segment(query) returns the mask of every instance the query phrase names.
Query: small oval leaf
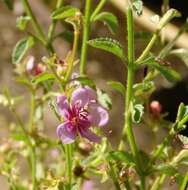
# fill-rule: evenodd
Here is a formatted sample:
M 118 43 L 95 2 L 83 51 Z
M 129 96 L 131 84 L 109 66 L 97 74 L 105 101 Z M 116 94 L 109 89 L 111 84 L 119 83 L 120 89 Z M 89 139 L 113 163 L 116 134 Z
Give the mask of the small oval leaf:
M 17 64 L 20 63 L 20 62 L 30 47 L 31 48 L 34 44 L 34 38 L 30 36 L 31 37 L 25 38 L 23 39 L 18 42 L 13 50 L 12 57 L 12 62 L 13 64 Z
M 64 19 L 75 16 L 76 12 L 80 11 L 79 10 L 78 8 L 71 6 L 62 6 L 64 7 L 59 7 L 61 8 L 57 9 L 52 13 L 51 18 L 55 20 L 60 19 Z
M 132 114 L 132 118 L 133 122 L 138 123 L 140 123 L 143 115 L 144 113 L 144 106 L 141 104 L 135 104 L 133 107 Z
M 91 21 L 95 22 L 96 21 L 101 21 L 105 23 L 103 24 L 106 24 L 111 32 L 114 33 L 117 31 L 118 26 L 118 22 L 117 18 L 114 14 L 107 12 L 103 12 L 101 13 L 100 13 L 93 18 L 92 19 Z
M 121 60 L 125 61 L 126 59 L 124 53 L 124 51 L 120 43 L 117 41 L 113 39 L 109 38 L 95 38 L 97 39 L 89 40 L 88 43 L 89 45 L 95 48 L 101 49 L 111 53 L 115 55 L 121 59 Z

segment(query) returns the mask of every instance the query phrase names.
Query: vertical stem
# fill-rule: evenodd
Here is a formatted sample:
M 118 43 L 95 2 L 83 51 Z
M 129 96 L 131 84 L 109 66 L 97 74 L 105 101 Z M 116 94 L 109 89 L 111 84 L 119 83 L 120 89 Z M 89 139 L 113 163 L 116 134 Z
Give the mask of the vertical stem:
M 114 167 L 112 163 L 109 163 L 110 174 L 112 178 L 114 185 L 116 189 L 117 190 L 121 190 L 120 183 L 119 185 L 118 179 L 116 175 L 116 173 Z
M 163 0 L 163 2 L 161 8 L 162 16 L 168 11 L 169 7 L 169 0 Z M 161 42 L 163 46 L 165 43 L 165 28 L 163 28 L 161 32 Z
M 44 45 L 46 45 L 46 41 L 45 36 L 42 30 L 42 29 L 39 24 L 34 14 L 33 13 L 31 8 L 28 2 L 28 0 L 22 0 L 22 2 L 26 11 L 26 12 L 28 15 L 29 16 L 30 16 L 32 21 L 33 27 L 37 34 L 40 39 Z
M 67 172 L 67 177 L 69 185 L 69 189 L 71 189 L 72 181 L 72 144 L 68 144 L 68 146 L 67 144 L 65 148 L 66 156 L 66 160 L 67 170 L 66 168 Z
M 81 75 L 85 74 L 85 69 L 87 58 L 88 46 L 87 42 L 89 38 L 90 27 L 90 23 L 91 9 L 92 0 L 86 0 L 85 9 L 84 21 L 83 28 L 83 32 L 81 54 L 80 69 L 80 73 Z
M 52 20 L 52 22 L 49 28 L 48 35 L 48 43 L 51 44 L 53 39 L 53 37 L 55 30 L 57 22 L 57 20 Z M 63 4 L 64 0 L 57 0 L 56 7 L 56 9 L 60 8 Z
M 30 137 L 27 132 L 22 121 L 14 108 L 11 109 L 11 110 L 15 118 L 17 123 L 18 123 L 18 125 L 25 136 L 27 144 L 29 148 L 31 155 L 31 169 L 32 171 L 31 170 L 32 180 L 32 190 L 37 190 L 37 186 L 36 171 L 36 154 L 35 149 L 32 144 Z
M 180 188 L 180 190 L 186 190 L 186 189 L 188 185 L 188 170 L 187 173 L 186 173 Z
M 30 113 L 29 124 L 29 131 L 31 132 L 33 130 L 34 122 L 35 106 L 35 92 L 32 92 L 31 97 Z
M 80 33 L 78 29 L 75 29 L 74 34 L 74 39 L 72 52 L 70 60 L 68 63 L 68 69 L 65 77 L 65 81 L 67 81 L 69 78 L 72 72 L 74 62 L 78 46 L 79 34 Z
M 137 146 L 134 135 L 132 127 L 132 123 L 131 108 L 131 102 L 133 94 L 133 90 L 134 74 L 134 63 L 135 59 L 134 52 L 134 30 L 133 26 L 134 24 L 132 8 L 130 6 L 127 11 L 127 20 L 128 40 L 128 67 L 127 86 L 126 97 L 125 102 L 126 100 L 125 113 L 125 122 L 123 130 L 123 138 L 127 135 L 130 146 L 132 152 L 136 162 L 137 170 L 141 178 L 141 189 L 144 190 L 145 188 L 144 179 L 142 176 L 142 171 L 140 158 Z M 123 145 L 123 141 L 120 142 L 120 147 L 118 148 L 122 149 Z

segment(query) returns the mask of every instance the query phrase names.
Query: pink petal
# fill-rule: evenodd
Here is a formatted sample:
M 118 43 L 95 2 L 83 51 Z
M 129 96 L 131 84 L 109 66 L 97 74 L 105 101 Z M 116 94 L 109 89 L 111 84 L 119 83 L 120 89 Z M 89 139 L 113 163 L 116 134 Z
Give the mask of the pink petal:
M 91 103 L 93 104 L 90 104 L 89 109 L 89 114 L 88 118 L 91 123 L 91 125 L 97 126 L 101 127 L 107 124 L 109 120 L 109 115 L 106 109 L 102 107 L 95 103 Z
M 60 94 L 57 98 L 57 101 L 58 111 L 60 114 L 61 115 L 67 118 L 68 116 L 69 104 L 67 98 L 63 93 L 61 96 Z
M 57 127 L 57 131 L 56 131 L 58 136 L 61 140 L 63 144 L 69 144 L 74 142 L 76 137 L 76 130 L 69 130 L 69 129 L 74 127 L 68 122 L 64 122 L 66 123 L 61 124 Z
M 98 143 L 101 141 L 101 138 L 95 134 L 90 130 L 88 129 L 90 128 L 87 128 L 79 127 L 79 131 L 82 137 L 84 137 L 91 141 Z
M 97 96 L 96 92 L 92 89 L 88 87 L 83 87 L 85 88 L 81 87 L 83 88 L 78 88 L 73 92 L 72 97 L 72 103 L 75 104 L 80 103 L 80 106 L 83 107 L 92 101 L 96 101 L 97 97 Z
M 29 56 L 26 64 L 26 71 L 28 72 L 32 72 L 33 68 L 34 70 L 35 64 L 35 60 L 34 56 Z

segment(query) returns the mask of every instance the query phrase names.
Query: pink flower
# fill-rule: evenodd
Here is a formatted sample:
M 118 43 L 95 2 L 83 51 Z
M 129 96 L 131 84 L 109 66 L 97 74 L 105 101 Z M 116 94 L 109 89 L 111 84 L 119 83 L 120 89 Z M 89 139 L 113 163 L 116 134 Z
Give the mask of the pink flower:
M 61 140 L 63 144 L 68 144 L 74 142 L 77 136 L 78 135 L 82 135 L 81 136 L 86 138 L 91 141 L 96 142 L 100 142 L 101 138 L 92 132 L 91 129 L 92 127 L 97 126 L 101 127 L 107 124 L 109 117 L 107 110 L 102 107 L 102 106 L 98 104 L 97 100 L 97 96 L 96 92 L 92 89 L 88 87 L 80 87 L 75 90 L 72 94 L 72 96 L 70 102 L 68 101 L 67 97 L 63 94 L 57 97 L 57 102 L 58 110 L 60 114 L 64 118 L 64 122 L 57 127 L 57 134 L 58 136 Z

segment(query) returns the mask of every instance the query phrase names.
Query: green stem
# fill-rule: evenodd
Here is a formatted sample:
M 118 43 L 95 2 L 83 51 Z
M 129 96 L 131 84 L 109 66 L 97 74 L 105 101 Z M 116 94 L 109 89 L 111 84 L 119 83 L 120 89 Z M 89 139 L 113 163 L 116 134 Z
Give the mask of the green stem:
M 90 27 L 90 23 L 91 9 L 92 0 L 86 0 L 85 9 L 84 21 L 83 28 L 83 34 L 81 53 L 80 70 L 80 74 L 83 75 L 85 74 L 85 69 L 87 58 L 88 46 L 87 42 L 89 38 Z
M 92 22 L 94 18 L 101 10 L 104 6 L 107 0 L 101 0 L 95 9 L 91 16 L 90 21 Z
M 136 63 L 138 63 L 142 61 L 147 57 L 149 53 L 156 41 L 158 37 L 158 33 L 154 33 L 150 41 L 147 46 L 144 50 L 140 56 L 136 61 Z
M 121 190 L 120 183 L 119 185 L 118 179 L 116 175 L 116 173 L 114 167 L 112 163 L 109 163 L 110 174 L 112 178 L 114 185 L 116 189 L 117 190 Z
M 48 44 L 51 44 L 53 40 L 53 37 L 55 30 L 57 22 L 57 20 L 52 20 L 52 22 L 49 28 L 48 35 Z M 57 10 L 59 8 L 63 5 L 64 1 L 64 0 L 57 0 L 56 7 Z
M 172 38 L 174 39 L 170 41 L 161 51 L 158 56 L 159 57 L 163 59 L 167 56 L 170 51 L 174 46 L 179 37 L 186 31 L 188 27 L 188 23 L 186 22 L 181 28 L 174 38 Z
M 188 170 L 187 173 L 186 172 L 184 179 L 183 177 L 183 181 L 181 185 L 180 190 L 186 190 L 186 189 L 188 182 Z
M 161 145 L 160 143 L 160 147 L 159 145 L 156 150 L 154 152 L 150 161 L 149 165 L 152 165 L 161 154 L 166 146 L 167 146 L 170 140 L 175 134 L 174 128 L 173 127 L 170 131 L 169 135 L 166 137 L 162 143 Z
M 73 47 L 70 60 L 69 60 L 68 64 L 68 68 L 65 78 L 66 83 L 70 77 L 70 75 L 71 75 L 74 64 L 74 61 L 75 59 L 78 46 L 79 35 L 80 33 L 78 29 L 75 29 L 74 34 L 74 38 Z
M 136 162 L 137 169 L 139 174 L 141 178 L 141 189 L 145 190 L 144 177 L 141 176 L 142 174 L 141 162 L 140 157 L 135 139 L 132 127 L 132 122 L 131 107 L 131 103 L 133 95 L 134 73 L 135 75 L 134 66 L 134 58 L 135 60 L 134 51 L 134 29 L 133 25 L 134 25 L 133 17 L 133 13 L 131 8 L 129 7 L 127 11 L 127 20 L 128 40 L 128 68 L 127 85 L 126 96 L 125 119 L 125 124 L 124 124 L 122 140 L 120 143 L 120 145 L 119 149 L 122 149 L 123 145 L 123 140 L 125 137 L 127 135 L 131 150 Z
M 150 189 L 151 190 L 159 190 L 164 181 L 166 177 L 166 176 L 167 175 L 163 174 L 159 177 L 157 177 L 152 186 Z
M 162 16 L 168 11 L 169 7 L 169 0 L 163 0 L 162 7 L 161 5 L 161 10 Z M 165 43 L 165 29 L 166 28 L 162 29 L 161 34 L 161 44 L 164 45 Z
M 22 121 L 14 108 L 11 109 L 11 110 L 15 118 L 17 123 L 18 123 L 18 125 L 25 136 L 27 144 L 28 144 L 30 150 L 31 156 L 31 169 L 32 181 L 33 187 L 32 185 L 32 190 L 37 190 L 37 186 L 36 171 L 36 154 L 35 149 L 32 144 L 31 140 L 27 132 L 24 127 L 24 125 Z
M 67 172 L 67 177 L 69 185 L 69 189 L 71 189 L 72 181 L 72 158 L 73 160 L 72 155 L 72 144 L 69 144 L 65 146 L 66 158 Z
M 22 2 L 26 11 L 26 12 L 28 15 L 29 16 L 30 16 L 32 21 L 33 27 L 37 34 L 40 39 L 45 46 L 46 44 L 46 39 L 43 31 L 42 30 L 42 29 L 39 24 L 34 14 L 33 13 L 28 1 L 29 0 L 22 0 Z
M 34 121 L 35 107 L 36 106 L 35 103 L 35 93 L 33 92 L 32 91 L 31 98 L 30 112 L 29 125 L 29 130 L 30 132 L 33 131 Z

